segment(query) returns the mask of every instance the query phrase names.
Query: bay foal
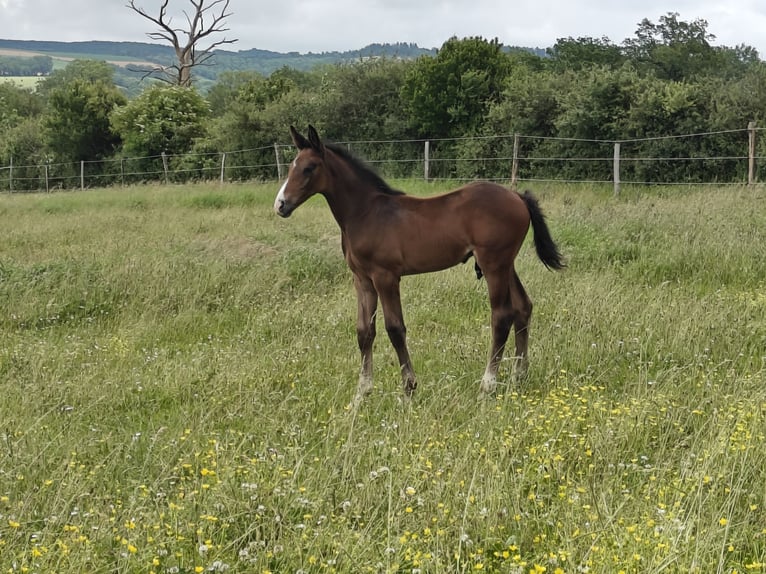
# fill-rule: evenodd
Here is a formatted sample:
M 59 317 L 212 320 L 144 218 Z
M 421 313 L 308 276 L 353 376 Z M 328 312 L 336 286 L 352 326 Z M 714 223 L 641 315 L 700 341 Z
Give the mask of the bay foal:
M 406 342 L 406 330 L 400 300 L 400 277 L 407 275 L 442 270 L 474 257 L 478 276 L 486 277 L 491 309 L 492 343 L 480 388 L 485 394 L 494 392 L 497 385 L 497 372 L 511 328 L 515 330 L 515 376 L 522 376 L 527 370 L 528 331 L 532 310 L 532 304 L 514 268 L 514 263 L 531 223 L 537 256 L 549 269 L 561 269 L 564 265 L 536 199 L 528 192 L 520 194 L 492 182 L 473 182 L 449 193 L 427 198 L 413 197 L 391 188 L 380 176 L 341 146 L 322 142 L 316 130 L 309 125 L 307 138 L 291 126 L 291 135 L 298 152 L 275 199 L 274 208 L 278 215 L 286 217 L 315 193 L 324 196 L 340 228 L 343 253 L 352 272 L 358 301 L 357 336 L 361 357 L 361 370 L 355 402 L 359 402 L 373 388 L 372 348 L 376 333 L 375 316 L 379 299 L 383 309 L 385 328 L 398 358 L 405 396 L 411 396 L 417 385 Z

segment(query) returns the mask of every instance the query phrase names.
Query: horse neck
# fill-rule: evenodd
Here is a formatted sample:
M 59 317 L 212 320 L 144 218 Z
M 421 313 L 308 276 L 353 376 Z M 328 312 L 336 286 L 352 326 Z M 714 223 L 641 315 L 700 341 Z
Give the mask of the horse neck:
M 370 202 L 375 193 L 370 186 L 359 178 L 352 168 L 339 159 L 333 157 L 334 161 L 331 168 L 334 173 L 334 180 L 328 191 L 322 193 L 328 203 L 329 207 L 341 229 L 345 229 L 348 223 L 361 217 L 368 211 Z

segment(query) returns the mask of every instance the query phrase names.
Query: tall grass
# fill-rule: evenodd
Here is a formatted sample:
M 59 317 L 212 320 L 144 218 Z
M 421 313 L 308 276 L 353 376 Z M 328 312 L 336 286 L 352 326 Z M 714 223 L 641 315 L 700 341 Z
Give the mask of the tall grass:
M 403 303 L 410 345 L 420 385 L 412 404 L 401 403 L 397 365 L 383 329 L 376 345 L 375 390 L 358 411 L 349 410 L 358 371 L 353 287 L 340 251 L 339 234 L 322 199 L 312 199 L 285 222 L 271 213 L 275 186 L 144 187 L 65 194 L 0 197 L 0 571 L 7 572 L 608 572 L 763 572 L 766 564 L 766 204 L 763 189 L 628 189 L 620 199 L 593 187 L 543 187 L 535 189 L 569 266 L 563 273 L 547 272 L 527 244 L 518 261 L 519 273 L 535 303 L 528 380 L 518 386 L 504 384 L 496 397 L 480 401 L 478 387 L 489 344 L 487 289 L 468 266 L 402 280 Z M 431 185 L 397 182 L 399 188 L 422 194 L 440 191 Z

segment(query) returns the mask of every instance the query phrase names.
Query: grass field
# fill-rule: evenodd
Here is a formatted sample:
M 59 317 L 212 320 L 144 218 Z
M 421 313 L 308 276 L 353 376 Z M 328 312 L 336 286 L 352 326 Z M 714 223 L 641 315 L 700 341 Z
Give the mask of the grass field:
M 0 82 L 6 82 L 15 84 L 18 87 L 28 89 L 35 89 L 40 81 L 45 78 L 42 77 L 30 76 L 0 76 Z
M 381 327 L 376 345 L 375 390 L 357 412 L 349 410 L 358 374 L 353 286 L 340 252 L 339 234 L 322 199 L 313 199 L 285 221 L 271 213 L 276 186 L 142 187 L 0 198 L 0 572 L 119 573 L 283 572 L 530 573 L 765 572 L 766 564 L 766 192 L 761 188 L 627 189 L 619 200 L 592 186 L 534 188 L 569 265 L 563 273 L 546 272 L 527 243 L 519 258 L 518 271 L 535 303 L 528 380 L 481 401 L 478 389 L 489 343 L 487 289 L 468 265 L 402 280 L 403 304 L 419 387 L 412 404 L 402 404 L 395 356 Z M 440 190 L 424 183 L 400 182 L 399 187 L 421 194 Z

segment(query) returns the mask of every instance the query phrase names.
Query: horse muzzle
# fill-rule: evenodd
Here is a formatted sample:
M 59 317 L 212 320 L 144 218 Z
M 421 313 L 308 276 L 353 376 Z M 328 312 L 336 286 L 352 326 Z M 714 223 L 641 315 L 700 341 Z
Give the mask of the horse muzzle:
M 278 197 L 274 205 L 274 209 L 276 214 L 284 218 L 290 217 L 295 208 L 295 207 L 292 203 Z

